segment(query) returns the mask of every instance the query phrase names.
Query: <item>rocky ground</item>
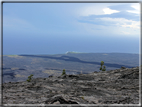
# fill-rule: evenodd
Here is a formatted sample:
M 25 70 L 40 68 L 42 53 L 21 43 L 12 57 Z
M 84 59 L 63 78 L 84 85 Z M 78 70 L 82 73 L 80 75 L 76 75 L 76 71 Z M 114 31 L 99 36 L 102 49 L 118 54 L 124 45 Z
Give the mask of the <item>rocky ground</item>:
M 31 82 L 24 81 L 22 82 L 13 82 L 5 83 L 2 85 L 3 93 L 3 104 L 139 104 L 139 67 L 133 68 L 127 69 L 129 68 L 123 68 L 109 71 L 94 72 L 89 74 L 69 75 L 64 75 L 56 77 L 49 76 L 51 77 L 47 78 L 33 78 Z

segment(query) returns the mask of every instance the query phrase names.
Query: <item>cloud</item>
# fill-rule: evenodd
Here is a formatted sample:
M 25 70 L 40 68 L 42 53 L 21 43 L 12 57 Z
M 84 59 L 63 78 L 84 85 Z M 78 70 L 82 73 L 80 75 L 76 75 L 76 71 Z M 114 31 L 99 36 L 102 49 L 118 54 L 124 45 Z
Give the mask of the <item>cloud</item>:
M 111 14 L 119 12 L 120 11 L 110 9 L 110 8 L 107 7 L 111 5 L 109 4 L 96 4 L 98 5 L 93 5 L 83 6 L 79 8 L 81 9 L 77 10 L 79 15 L 82 16 L 87 16 L 96 15 L 100 15 Z
M 28 20 L 28 18 L 24 19 L 24 17 L 22 19 L 17 17 L 5 17 L 5 15 L 4 15 L 4 26 L 5 28 L 14 29 L 14 31 L 20 29 L 20 31 L 24 31 L 27 32 L 26 30 L 28 29 L 30 32 L 40 32 L 40 33 L 45 32 L 45 34 L 52 34 L 55 33 L 55 34 L 59 34 L 60 33 L 61 36 L 62 34 L 65 35 L 66 34 L 75 34 L 88 35 L 88 34 L 96 34 L 99 35 L 102 34 L 102 35 L 105 35 L 108 34 L 125 34 L 128 35 L 128 33 L 133 34 L 138 34 L 140 29 L 140 22 L 139 21 L 133 21 L 131 17 L 131 13 L 126 12 L 126 11 L 133 11 L 139 9 L 135 4 L 130 4 L 130 3 L 126 4 L 126 6 L 121 6 L 126 3 L 80 3 L 79 5 L 78 3 L 76 4 L 75 2 L 73 5 L 72 3 L 68 4 L 67 6 L 66 4 L 54 4 L 48 6 L 47 5 L 41 5 L 42 6 L 42 8 L 40 8 L 41 14 L 37 16 L 36 14 L 33 14 L 35 18 L 34 20 Z M 132 16 L 134 20 L 138 17 L 136 15 L 132 14 Z M 34 10 L 33 12 L 36 12 L 37 13 L 37 10 Z M 39 18 L 42 18 L 42 20 L 39 21 Z M 37 22 L 35 22 L 35 19 L 37 20 Z M 125 11 L 125 13 L 122 12 L 122 11 Z M 126 15 L 128 14 L 129 16 Z M 72 8 L 73 6 L 74 8 Z M 134 18 L 133 16 L 135 16 Z M 128 17 L 130 17 L 130 18 L 128 18 Z M 128 18 L 128 19 L 125 18 Z M 138 33 L 135 32 L 138 32 Z M 130 19 L 131 18 L 131 20 Z
M 121 31 L 122 34 L 129 35 L 131 33 L 129 32 Z
M 90 20 L 90 22 L 81 21 L 81 22 L 79 21 L 77 26 L 78 26 L 79 29 L 80 27 L 80 32 L 84 34 L 95 36 L 105 36 L 105 35 L 109 37 L 109 36 L 113 37 L 111 36 L 116 36 L 120 37 L 125 35 L 127 37 L 137 37 L 135 38 L 139 37 L 140 33 L 140 28 L 139 24 L 140 25 L 139 21 L 127 20 L 129 19 L 121 18 L 116 18 L 104 17 L 102 18 L 95 18 L 94 20 Z
M 132 4 L 131 7 L 135 10 L 127 10 L 127 12 L 132 13 L 136 13 L 134 14 L 140 15 L 140 4 L 138 3 L 136 4 Z
M 102 9 L 98 8 L 95 7 L 95 6 L 91 6 L 89 7 L 85 7 L 85 8 L 81 10 L 80 15 L 80 16 L 84 16 L 97 15 L 102 15 L 103 13 Z
M 103 10 L 105 15 L 106 14 L 111 14 L 120 12 L 121 11 L 113 10 L 109 9 L 111 8 L 105 8 Z
M 121 24 L 122 27 L 127 27 L 136 29 L 140 29 L 140 22 L 132 21 L 131 24 L 126 24 L 125 22 L 122 26 Z
M 131 28 L 138 29 L 140 29 L 140 21 L 136 21 L 130 20 L 123 18 L 112 18 L 107 17 L 103 18 L 99 18 L 103 21 L 107 21 L 112 23 L 112 22 L 116 25 L 118 26 Z

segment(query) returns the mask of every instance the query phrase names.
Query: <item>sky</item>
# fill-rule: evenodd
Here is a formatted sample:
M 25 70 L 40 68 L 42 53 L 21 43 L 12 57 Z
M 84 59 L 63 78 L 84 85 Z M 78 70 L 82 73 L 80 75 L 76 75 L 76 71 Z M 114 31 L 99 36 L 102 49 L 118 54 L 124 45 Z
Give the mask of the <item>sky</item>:
M 31 54 L 63 54 L 69 51 L 79 52 L 86 53 L 139 53 L 140 35 L 140 3 L 3 3 L 3 55 L 8 55 Z

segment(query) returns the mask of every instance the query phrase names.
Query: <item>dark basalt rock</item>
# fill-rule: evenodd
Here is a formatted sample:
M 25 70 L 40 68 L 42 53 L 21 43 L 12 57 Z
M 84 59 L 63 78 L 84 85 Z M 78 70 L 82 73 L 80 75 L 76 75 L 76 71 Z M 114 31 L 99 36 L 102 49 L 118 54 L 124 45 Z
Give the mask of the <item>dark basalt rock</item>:
M 60 104 L 79 104 L 77 102 L 73 101 L 67 101 L 61 96 L 56 96 L 52 98 L 46 101 L 45 100 L 45 104 L 55 104 L 53 103 L 59 101 Z
M 79 78 L 79 76 L 75 75 L 68 75 L 68 77 L 73 78 Z
M 122 66 L 121 69 L 125 69 L 127 68 Z
M 4 83 L 2 84 L 3 94 L 3 104 L 79 104 L 131 104 L 139 104 L 139 67 L 134 67 L 136 68 L 131 68 L 119 69 L 108 71 L 93 72 L 89 74 L 67 75 L 62 75 L 57 77 L 51 76 L 48 78 L 34 78 L 30 81 L 32 82 L 27 82 L 26 80 L 22 82 L 14 82 Z
M 129 70 L 128 73 L 126 73 L 120 76 L 119 79 L 139 79 L 139 70 L 131 70 L 133 71 Z
M 49 79 L 51 77 L 53 77 L 53 75 L 49 75 Z

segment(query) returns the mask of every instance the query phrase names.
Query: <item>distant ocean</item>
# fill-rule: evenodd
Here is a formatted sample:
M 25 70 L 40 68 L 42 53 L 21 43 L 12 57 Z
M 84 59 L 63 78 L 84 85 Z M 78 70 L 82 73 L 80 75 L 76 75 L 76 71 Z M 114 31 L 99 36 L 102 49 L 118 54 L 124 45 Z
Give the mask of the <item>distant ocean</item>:
M 32 53 L 34 52 L 25 52 L 27 53 L 22 52 L 24 53 L 16 52 L 3 53 L 3 55 L 22 55 L 20 54 L 24 55 L 22 54 L 29 55 L 49 55 L 62 54 L 67 54 L 68 52 L 77 53 L 125 53 L 123 52 L 90 52 L 92 51 L 88 52 L 84 52 L 72 51 L 64 51 L 66 52 L 60 51 L 61 52 L 57 51 L 59 52 L 46 52 L 48 53 L 44 52 L 43 53 L 37 52 Z M 132 53 L 127 53 L 130 54 L 140 54 L 138 53 L 134 53 L 136 52 Z
M 43 38 L 39 36 L 37 37 L 29 36 L 27 37 L 23 35 L 24 36 L 16 36 L 18 37 L 12 36 L 3 36 L 3 55 L 12 55 L 29 54 L 33 54 L 38 55 L 38 54 L 42 55 L 42 54 L 46 55 L 51 54 L 64 54 L 69 51 L 85 53 L 137 53 L 138 55 L 139 51 L 139 39 L 128 39 L 127 37 L 127 41 L 125 38 L 114 38 L 102 37 L 104 38 L 98 37 L 88 37 L 87 39 L 87 36 L 82 37 L 80 36 L 71 36 L 67 37 L 63 36 L 64 37 L 58 36 L 51 36 L 43 37 Z

